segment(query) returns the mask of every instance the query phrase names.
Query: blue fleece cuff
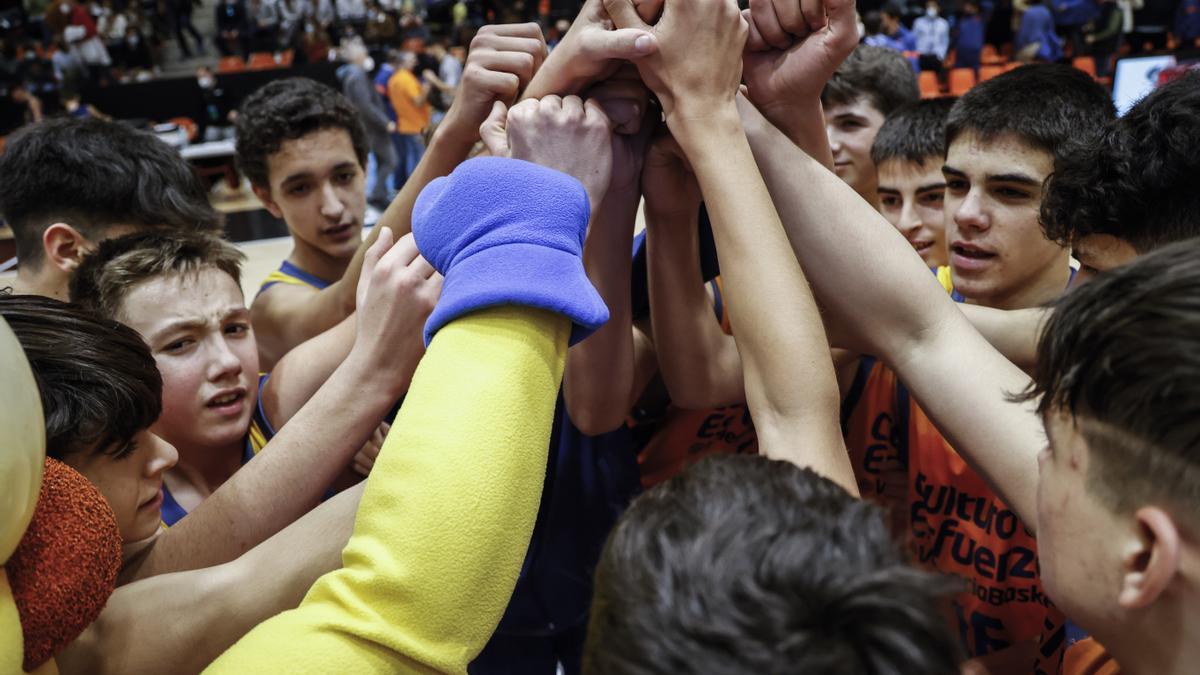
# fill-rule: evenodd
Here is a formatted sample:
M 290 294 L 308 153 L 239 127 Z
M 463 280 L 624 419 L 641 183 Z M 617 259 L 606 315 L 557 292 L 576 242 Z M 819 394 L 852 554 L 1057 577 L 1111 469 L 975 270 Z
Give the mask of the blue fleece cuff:
M 563 173 L 520 160 L 482 156 L 463 163 L 451 175 L 433 180 L 419 195 L 413 211 L 413 233 L 420 252 L 445 277 L 441 297 L 425 326 L 426 345 L 441 326 L 466 313 L 495 305 L 516 304 L 545 309 L 565 315 L 574 322 L 571 345 L 585 338 L 608 320 L 609 311 L 587 277 L 582 263 L 582 251 L 590 210 L 588 196 L 579 181 Z

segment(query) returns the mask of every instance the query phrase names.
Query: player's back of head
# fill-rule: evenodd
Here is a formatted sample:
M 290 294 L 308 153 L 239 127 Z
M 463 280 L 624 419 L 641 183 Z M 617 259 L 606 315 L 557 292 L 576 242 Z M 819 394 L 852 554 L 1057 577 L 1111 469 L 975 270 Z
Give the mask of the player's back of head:
M 920 92 L 911 65 L 899 52 L 886 48 L 860 44 L 840 65 L 823 89 L 821 97 L 824 106 L 850 104 L 860 99 L 864 99 L 885 116 L 903 104 L 920 99 Z
M 161 414 L 161 375 L 148 347 L 135 331 L 114 321 L 103 319 L 77 306 L 41 296 L 0 294 L 0 315 L 11 327 L 24 351 L 39 387 L 45 423 L 47 456 L 60 460 L 75 453 L 89 452 L 109 454 L 119 458 L 129 451 L 129 443 L 136 434 L 150 427 Z
M 1093 234 L 1112 235 L 1129 243 L 1140 254 L 1169 243 L 1200 236 L 1200 190 L 1194 189 L 1200 168 L 1200 74 L 1193 71 L 1156 89 L 1108 127 L 1098 142 L 1073 144 L 1063 156 L 1047 186 L 1041 216 L 1048 236 L 1067 245 Z
M 877 166 L 890 159 L 924 166 L 927 162 L 933 160 L 939 168 L 946 155 L 945 126 L 949 112 L 956 100 L 953 96 L 915 101 L 905 104 L 888 115 L 875 138 L 871 150 L 872 160 Z
M 206 191 L 186 161 L 176 151 L 152 135 L 118 123 L 94 119 L 63 118 L 28 126 L 10 138 L 0 162 L 0 214 L 12 228 L 18 255 L 23 265 L 38 268 L 44 260 L 42 235 L 55 222 L 65 222 L 93 241 L 103 238 L 109 229 L 118 226 L 141 228 L 170 227 L 210 232 L 220 230 L 221 218 L 208 202 Z
M 729 673 L 836 672 L 843 673 L 958 673 L 958 644 L 938 608 L 946 582 L 911 567 L 890 537 L 879 507 L 855 499 L 831 481 L 788 463 L 757 456 L 710 457 L 642 495 L 626 512 L 608 540 L 598 566 L 589 632 L 584 652 L 585 673 Z
M 960 137 L 968 135 L 979 141 L 989 142 L 1011 134 L 1030 146 L 1049 152 L 1056 161 L 1072 142 L 1093 142 L 1115 115 L 1115 109 L 1107 92 L 1087 74 L 1075 68 L 1059 64 L 1031 64 L 1015 69 L 976 85 L 960 98 L 950 111 L 946 125 L 946 146 L 950 146 Z
M 1089 445 L 1088 488 L 1115 513 L 1129 513 L 1146 504 L 1162 505 L 1188 517 L 1192 526 L 1200 525 L 1200 238 L 1169 245 L 1104 274 L 1064 295 L 1057 303 L 1040 336 L 1033 387 L 1023 397 L 1040 400 L 1041 413 L 1068 413 Z

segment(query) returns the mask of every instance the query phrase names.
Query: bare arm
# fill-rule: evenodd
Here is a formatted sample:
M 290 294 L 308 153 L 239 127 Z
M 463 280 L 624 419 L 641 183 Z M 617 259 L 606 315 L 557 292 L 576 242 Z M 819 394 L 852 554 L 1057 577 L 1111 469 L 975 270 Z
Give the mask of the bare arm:
M 792 247 L 827 310 L 862 340 L 860 351 L 877 354 L 892 366 L 921 402 L 945 437 L 990 483 L 1031 529 L 1035 524 L 1036 454 L 1045 444 L 1044 431 L 1031 405 L 1009 403 L 1005 395 L 1024 389 L 1029 378 L 993 348 L 974 330 L 901 235 L 838 178 L 791 143 L 750 105 L 741 106 L 751 146 L 785 226 Z M 869 265 L 864 261 L 864 252 L 871 252 Z
M 94 675 L 161 672 L 196 673 L 261 621 L 296 606 L 318 576 L 341 566 L 341 552 L 349 538 L 362 491 L 361 486 L 342 493 L 234 561 L 215 567 L 161 575 L 120 587 L 113 593 L 99 618 L 84 633 L 55 658 L 61 672 Z
M 657 139 L 648 154 L 643 174 L 647 228 L 646 244 L 651 316 L 655 330 L 659 368 L 673 402 L 683 408 L 702 409 L 746 401 L 741 360 L 733 337 L 724 333 L 714 315 L 712 304 L 702 281 L 698 227 L 700 191 L 678 145 L 669 137 Z
M 1038 308 L 1014 310 L 1004 310 L 960 303 L 959 308 L 971 323 L 993 347 L 1024 371 L 1031 372 L 1036 364 L 1037 341 L 1043 323 L 1048 316 L 1049 310 Z
M 633 229 L 639 194 L 635 188 L 621 192 L 609 191 L 590 224 L 583 253 L 584 266 L 589 278 L 609 308 L 610 320 L 585 340 L 569 350 L 564 378 L 564 397 L 572 422 L 585 434 L 596 435 L 616 429 L 623 423 L 633 403 L 634 350 L 630 298 Z
M 721 0 L 699 0 L 691 3 L 668 4 L 661 20 L 653 28 L 659 40 L 659 56 L 639 63 L 640 72 L 662 102 L 666 123 L 693 166 L 712 219 L 735 333 L 745 372 L 747 401 L 754 417 L 763 454 L 810 467 L 857 495 L 857 487 L 840 433 L 838 392 L 821 319 L 800 267 L 788 252 L 785 235 L 742 128 L 735 103 L 746 31 L 735 4 Z M 618 26 L 642 25 L 628 0 L 611 0 L 606 7 Z

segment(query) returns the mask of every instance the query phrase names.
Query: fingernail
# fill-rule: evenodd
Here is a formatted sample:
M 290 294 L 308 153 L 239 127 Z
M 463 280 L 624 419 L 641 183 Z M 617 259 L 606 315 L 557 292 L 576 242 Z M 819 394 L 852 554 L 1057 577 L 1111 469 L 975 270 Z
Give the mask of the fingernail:
M 636 38 L 634 45 L 636 50 L 643 53 L 647 53 L 653 50 L 654 44 L 654 39 L 648 35 L 643 35 Z

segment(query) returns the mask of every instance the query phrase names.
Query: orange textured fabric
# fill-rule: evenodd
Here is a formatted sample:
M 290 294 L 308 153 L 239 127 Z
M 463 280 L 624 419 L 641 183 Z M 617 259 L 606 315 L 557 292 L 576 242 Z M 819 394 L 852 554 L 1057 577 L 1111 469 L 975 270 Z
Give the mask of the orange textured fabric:
M 99 491 L 86 478 L 61 462 L 47 457 L 42 487 L 33 518 L 15 553 L 5 565 L 20 618 L 24 640 L 24 669 L 29 672 L 43 663 L 72 641 L 97 618 L 115 588 L 121 561 L 121 537 L 113 511 Z

